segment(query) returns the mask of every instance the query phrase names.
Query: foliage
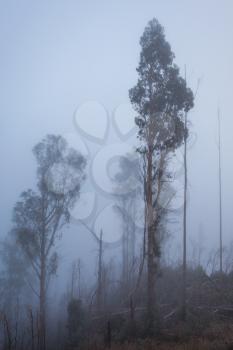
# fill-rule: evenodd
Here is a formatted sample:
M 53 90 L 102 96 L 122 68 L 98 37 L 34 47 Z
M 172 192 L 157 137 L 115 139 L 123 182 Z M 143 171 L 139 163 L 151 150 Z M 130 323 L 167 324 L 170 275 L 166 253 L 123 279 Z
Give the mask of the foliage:
M 179 74 L 179 68 L 173 63 L 174 55 L 168 42 L 166 41 L 163 28 L 156 19 L 153 19 L 145 29 L 140 41 L 141 48 L 140 61 L 137 70 L 139 77 L 138 81 L 135 87 L 130 90 L 129 94 L 132 105 L 138 113 L 136 120 L 139 130 L 139 137 L 147 141 L 154 150 L 160 150 L 166 148 L 176 149 L 187 135 L 182 118 L 185 112 L 188 112 L 193 106 L 193 94 L 191 90 L 187 88 L 185 80 Z
M 84 179 L 85 160 L 82 155 L 72 149 L 69 149 L 65 140 L 60 136 L 48 135 L 45 139 L 34 147 L 33 152 L 36 158 L 38 166 L 37 171 L 37 192 L 31 189 L 25 191 L 21 194 L 20 201 L 16 203 L 13 214 L 13 220 L 15 224 L 14 231 L 19 245 L 32 267 L 37 276 L 39 277 L 40 262 L 43 254 L 46 264 L 47 277 L 56 272 L 58 260 L 58 256 L 52 249 L 64 225 L 68 223 L 70 219 L 70 211 L 75 203 L 80 193 L 80 187 Z

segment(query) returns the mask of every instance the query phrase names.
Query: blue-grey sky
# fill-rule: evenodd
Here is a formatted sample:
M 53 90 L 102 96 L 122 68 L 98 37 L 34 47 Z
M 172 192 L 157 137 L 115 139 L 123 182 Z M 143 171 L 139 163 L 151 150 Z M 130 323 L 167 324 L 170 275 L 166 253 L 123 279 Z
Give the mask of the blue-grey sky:
M 227 245 L 232 238 L 233 216 L 233 191 L 232 182 L 233 174 L 232 157 L 233 141 L 232 137 L 233 63 L 233 2 L 229 0 L 218 1 L 214 0 L 149 0 L 139 1 L 135 0 L 103 1 L 77 0 L 5 1 L 1 0 L 0 5 L 0 119 L 1 123 L 0 140 L 1 170 L 0 193 L 0 233 L 2 238 L 10 228 L 11 210 L 20 193 L 24 189 L 35 185 L 35 165 L 31 152 L 32 147 L 45 135 L 49 133 L 67 134 L 74 131 L 73 114 L 78 105 L 87 100 L 95 100 L 103 104 L 110 114 L 120 104 L 128 102 L 128 91 L 135 83 L 137 78 L 136 67 L 138 63 L 140 50 L 139 39 L 148 21 L 155 16 L 165 28 L 166 36 L 176 56 L 176 62 L 184 73 L 185 63 L 187 67 L 187 81 L 195 91 L 199 77 L 201 80 L 194 110 L 188 115 L 192 123 L 192 131 L 196 136 L 196 141 L 188 155 L 190 198 L 188 212 L 188 230 L 190 237 L 197 237 L 201 222 L 207 245 L 210 240 L 212 245 L 217 247 L 218 237 L 218 182 L 217 144 L 217 107 L 220 106 L 222 122 L 223 180 L 223 229 L 224 241 Z M 77 252 L 75 247 L 68 242 L 75 240 L 79 246 L 76 230 L 70 230 L 69 239 L 64 241 L 64 255 Z M 80 236 L 81 241 L 86 239 Z

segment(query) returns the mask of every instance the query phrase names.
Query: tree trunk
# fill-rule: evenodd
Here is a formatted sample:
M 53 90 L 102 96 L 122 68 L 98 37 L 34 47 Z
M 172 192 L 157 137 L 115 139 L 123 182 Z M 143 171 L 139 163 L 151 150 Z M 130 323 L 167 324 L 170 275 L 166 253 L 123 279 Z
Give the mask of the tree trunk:
M 147 239 L 147 303 L 148 325 L 148 329 L 149 333 L 154 333 L 155 319 L 155 274 L 154 255 L 153 244 L 154 240 L 153 237 L 154 233 L 153 226 L 153 207 L 152 184 L 152 164 L 153 160 L 152 155 L 152 150 L 150 146 L 148 152 L 147 174 L 146 199 L 147 213 L 146 217 Z
M 223 255 L 222 236 L 222 188 L 221 169 L 221 133 L 220 116 L 220 112 L 218 109 L 218 147 L 219 153 L 218 151 L 219 169 L 219 252 L 220 250 L 219 259 L 220 257 L 219 265 L 220 271 L 222 274 L 223 268 Z
M 185 136 L 184 141 L 184 200 L 183 221 L 183 268 L 182 266 L 183 271 L 183 275 L 182 296 L 182 305 L 181 316 L 183 321 L 187 320 L 186 319 L 186 298 L 187 300 L 186 291 L 186 279 L 187 261 L 186 236 L 187 236 L 186 232 L 187 222 L 187 139 Z M 187 113 L 185 113 L 185 131 L 187 128 Z
M 45 269 L 45 260 L 46 259 L 42 258 L 41 263 L 41 267 L 40 286 L 40 296 L 39 294 L 40 299 L 40 303 L 39 308 L 40 306 L 39 315 L 39 319 L 40 343 L 40 350 L 45 350 L 46 348 L 46 310 L 46 289 L 45 282 L 46 278 Z
M 102 311 L 103 293 L 103 288 L 102 284 L 103 280 L 102 272 L 103 262 L 102 264 L 103 254 L 103 233 L 101 229 L 99 243 L 99 247 L 98 266 L 98 277 L 97 296 L 97 308 L 98 312 Z

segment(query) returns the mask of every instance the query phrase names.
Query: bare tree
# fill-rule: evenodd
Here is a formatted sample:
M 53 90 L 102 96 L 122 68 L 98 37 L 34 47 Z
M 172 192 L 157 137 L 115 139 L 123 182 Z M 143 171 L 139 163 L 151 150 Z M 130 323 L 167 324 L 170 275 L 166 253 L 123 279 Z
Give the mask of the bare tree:
M 137 154 L 128 154 L 121 158 L 119 163 L 120 171 L 115 175 L 115 199 L 116 203 L 115 208 L 122 222 L 122 287 L 124 294 L 129 295 L 131 290 L 134 277 L 135 259 L 136 232 L 137 228 L 136 221 L 139 214 L 140 208 L 136 208 L 140 200 L 143 201 L 143 182 L 140 176 L 140 169 L 139 158 Z
M 220 270 L 221 274 L 223 270 L 223 254 L 222 235 L 222 177 L 221 158 L 221 130 L 220 115 L 220 111 L 218 108 L 218 160 L 219 180 L 219 260 L 220 258 L 219 265 Z
M 98 312 L 102 311 L 103 301 L 103 232 L 101 229 L 99 241 L 98 260 L 98 272 L 97 291 L 97 299 L 96 297 L 97 303 L 97 308 Z
M 81 297 L 81 259 L 77 259 L 77 260 L 72 262 L 71 269 L 71 287 L 70 294 L 72 300 L 75 296 L 78 296 L 79 300 Z
M 185 133 L 184 138 L 184 196 L 183 217 L 183 267 L 183 276 L 182 297 L 182 317 L 184 321 L 186 318 L 186 283 L 187 263 L 187 249 L 186 245 L 187 239 L 187 235 L 186 231 L 187 225 L 187 133 Z M 187 111 L 185 111 L 184 120 L 184 125 L 186 131 L 187 129 Z M 186 82 L 186 66 L 185 68 L 185 84 Z

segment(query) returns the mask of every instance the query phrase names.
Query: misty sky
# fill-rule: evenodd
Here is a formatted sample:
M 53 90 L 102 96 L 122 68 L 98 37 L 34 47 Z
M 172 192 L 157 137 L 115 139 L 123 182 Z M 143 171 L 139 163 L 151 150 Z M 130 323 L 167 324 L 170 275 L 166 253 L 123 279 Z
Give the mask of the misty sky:
M 109 114 L 118 106 L 128 102 L 128 90 L 136 84 L 137 75 L 136 70 L 140 51 L 139 40 L 148 21 L 155 16 L 165 28 L 166 36 L 176 56 L 176 62 L 180 67 L 183 75 L 186 63 L 188 84 L 196 91 L 198 78 L 201 80 L 195 103 L 195 107 L 188 116 L 192 124 L 191 132 L 195 135 L 195 141 L 188 153 L 189 198 L 188 217 L 188 233 L 192 240 L 198 240 L 201 225 L 204 236 L 202 240 L 206 246 L 210 240 L 213 247 L 217 247 L 218 239 L 218 186 L 217 129 L 217 107 L 221 109 L 222 134 L 223 202 L 223 237 L 225 246 L 231 241 L 233 226 L 233 188 L 232 184 L 233 172 L 232 158 L 233 140 L 232 136 L 233 120 L 232 108 L 233 94 L 232 86 L 233 76 L 233 2 L 229 0 L 218 1 L 214 0 L 191 0 L 97 1 L 58 1 L 2 1 L 0 3 L 0 41 L 1 45 L 0 66 L 0 112 L 1 117 L 0 146 L 1 161 L 0 202 L 0 236 L 4 236 L 10 228 L 12 208 L 22 190 L 35 186 L 35 164 L 31 151 L 32 147 L 46 134 L 51 133 L 66 135 L 74 132 L 73 115 L 78 106 L 85 101 L 94 100 L 102 104 Z M 85 231 L 71 227 L 68 238 L 64 239 L 64 260 L 69 254 L 85 256 L 87 250 L 92 251 L 93 247 L 86 244 Z M 92 116 L 94 125 L 98 124 L 98 113 Z M 174 232 L 177 242 L 181 237 L 179 233 Z

